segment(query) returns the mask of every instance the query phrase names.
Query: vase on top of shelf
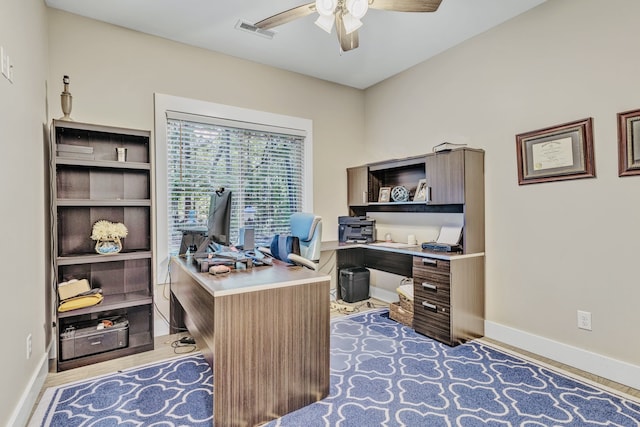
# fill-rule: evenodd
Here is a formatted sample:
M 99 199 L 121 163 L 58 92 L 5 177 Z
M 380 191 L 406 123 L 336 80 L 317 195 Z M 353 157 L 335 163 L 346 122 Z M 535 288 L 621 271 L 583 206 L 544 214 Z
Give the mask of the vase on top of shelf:
M 122 243 L 121 239 L 127 236 L 128 231 L 125 225 L 121 223 L 115 223 L 105 220 L 99 220 L 94 225 L 92 230 L 91 239 L 96 241 L 95 250 L 99 254 L 112 254 L 119 253 L 122 249 Z

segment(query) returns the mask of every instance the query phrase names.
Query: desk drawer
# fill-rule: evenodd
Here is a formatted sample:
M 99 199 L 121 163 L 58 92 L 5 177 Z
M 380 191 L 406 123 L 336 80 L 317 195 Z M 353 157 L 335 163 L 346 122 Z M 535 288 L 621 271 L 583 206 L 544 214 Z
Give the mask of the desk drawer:
M 417 276 L 440 282 L 444 282 L 448 283 L 450 280 L 450 261 L 426 257 L 413 257 L 413 278 Z
M 414 276 L 413 280 L 414 282 L 414 299 L 419 298 L 426 300 L 431 300 L 446 305 L 450 305 L 450 284 L 432 281 L 427 279 Z
M 440 341 L 451 346 L 452 341 L 451 336 L 451 327 L 450 306 L 437 303 L 433 301 L 419 299 L 415 299 L 413 325 L 415 331 Z
M 449 292 L 449 285 L 421 281 L 417 281 L 414 277 L 413 288 L 413 296 L 414 300 L 420 299 L 422 301 L 427 301 L 435 304 L 435 303 L 447 305 L 451 305 L 451 292 Z
M 450 280 L 450 261 L 441 260 L 430 258 L 418 257 L 414 257 L 413 262 L 413 271 L 414 293 L 415 297 L 436 301 L 441 304 L 450 305 L 450 291 L 451 287 Z

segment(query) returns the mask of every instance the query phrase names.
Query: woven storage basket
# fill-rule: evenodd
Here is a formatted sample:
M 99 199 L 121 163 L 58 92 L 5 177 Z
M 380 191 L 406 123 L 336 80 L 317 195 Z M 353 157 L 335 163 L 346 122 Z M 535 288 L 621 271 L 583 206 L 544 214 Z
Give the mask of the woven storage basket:
M 403 309 L 398 302 L 390 303 L 390 307 L 389 314 L 390 318 L 402 324 L 411 328 L 413 327 L 413 313 Z
M 397 291 L 399 298 L 400 307 L 409 312 L 412 313 L 414 312 L 413 303 L 413 284 L 403 285 L 397 288 Z
M 413 304 L 413 300 L 408 299 L 406 296 L 400 293 L 399 296 L 399 304 L 402 309 L 413 314 L 414 310 Z

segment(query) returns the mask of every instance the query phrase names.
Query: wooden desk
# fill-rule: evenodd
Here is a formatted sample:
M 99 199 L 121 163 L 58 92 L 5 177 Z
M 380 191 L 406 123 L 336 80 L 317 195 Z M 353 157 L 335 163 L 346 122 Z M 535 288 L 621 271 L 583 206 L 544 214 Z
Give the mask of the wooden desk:
M 330 278 L 307 269 L 274 262 L 274 266 L 235 271 L 229 274 L 218 276 L 198 272 L 190 259 L 174 257 L 171 261 L 171 322 L 173 328 L 185 323 L 214 372 L 214 425 L 219 426 L 253 426 L 271 420 L 320 400 L 328 395 L 330 374 L 329 361 L 329 335 L 330 319 L 329 296 Z
M 437 252 L 424 250 L 419 246 L 380 243 L 372 244 L 344 244 L 336 242 L 323 242 L 322 251 L 336 250 L 336 258 L 337 282 L 341 268 L 360 266 L 395 274 L 413 279 L 414 301 L 413 328 L 418 332 L 452 346 L 484 335 L 484 274 L 484 252 L 466 254 Z M 339 282 L 336 291 L 337 298 L 341 299 L 341 288 Z

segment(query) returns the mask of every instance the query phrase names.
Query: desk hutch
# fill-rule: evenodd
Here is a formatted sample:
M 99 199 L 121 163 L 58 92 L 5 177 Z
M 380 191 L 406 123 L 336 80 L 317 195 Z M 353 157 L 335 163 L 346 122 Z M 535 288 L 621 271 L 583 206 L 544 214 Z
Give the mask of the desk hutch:
M 484 150 L 462 148 L 403 159 L 396 159 L 347 169 L 349 211 L 353 215 L 365 215 L 370 212 L 384 212 L 459 213 L 463 215 L 462 251 L 455 253 L 434 252 L 423 250 L 418 246 L 411 249 L 401 250 L 365 245 L 344 246 L 337 251 L 337 269 L 355 266 L 362 266 L 413 278 L 414 286 L 414 315 L 413 326 L 416 331 L 453 346 L 460 342 L 484 335 Z M 378 202 L 379 188 L 384 187 L 404 186 L 413 195 L 420 179 L 426 179 L 429 196 L 426 201 Z

